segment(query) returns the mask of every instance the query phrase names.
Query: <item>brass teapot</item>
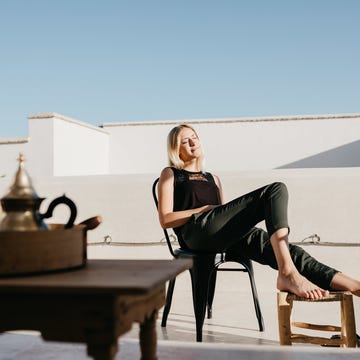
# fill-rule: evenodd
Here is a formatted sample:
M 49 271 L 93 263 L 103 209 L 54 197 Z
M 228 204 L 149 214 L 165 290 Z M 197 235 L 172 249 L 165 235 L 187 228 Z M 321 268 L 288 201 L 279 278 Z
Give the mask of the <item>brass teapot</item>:
M 44 214 L 40 213 L 39 209 L 42 202 L 45 198 L 40 198 L 34 190 L 30 177 L 24 167 L 25 158 L 21 153 L 18 158 L 19 166 L 12 185 L 8 194 L 1 199 L 1 205 L 5 213 L 5 215 L 0 224 L 0 231 L 27 231 L 48 230 L 48 225 L 42 220 L 52 216 L 54 208 L 60 204 L 66 204 L 70 209 L 70 216 L 65 228 L 70 228 L 73 226 L 77 213 L 76 206 L 72 200 L 63 195 L 53 200 L 49 205 L 48 209 Z

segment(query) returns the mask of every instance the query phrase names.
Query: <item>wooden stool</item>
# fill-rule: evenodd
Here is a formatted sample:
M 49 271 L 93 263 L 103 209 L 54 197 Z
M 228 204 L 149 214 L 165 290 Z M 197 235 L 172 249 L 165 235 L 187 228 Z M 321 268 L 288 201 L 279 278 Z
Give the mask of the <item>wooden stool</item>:
M 352 293 L 344 292 L 338 291 L 340 292 L 331 292 L 328 296 L 318 300 L 314 300 L 302 298 L 290 293 L 284 292 L 278 292 L 277 296 L 278 310 L 278 320 L 280 344 L 283 345 L 292 345 L 292 343 L 307 343 L 325 345 L 347 347 L 356 347 L 357 342 Z M 294 301 L 303 301 L 315 303 L 340 301 L 341 319 L 341 326 L 323 325 L 317 325 L 300 322 L 291 322 L 291 315 Z M 326 338 L 292 333 L 291 328 L 292 326 L 305 329 L 336 332 L 340 332 L 339 338 Z

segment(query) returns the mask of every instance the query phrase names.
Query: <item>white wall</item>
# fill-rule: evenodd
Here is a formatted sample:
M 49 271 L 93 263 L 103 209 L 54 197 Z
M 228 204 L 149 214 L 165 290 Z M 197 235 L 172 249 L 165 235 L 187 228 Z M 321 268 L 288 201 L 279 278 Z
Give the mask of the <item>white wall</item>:
M 65 193 L 79 205 L 79 220 L 98 214 L 104 216 L 104 225 L 89 234 L 92 240 L 100 240 L 107 235 L 111 235 L 115 241 L 136 242 L 158 241 L 162 236 L 151 194 L 152 182 L 166 163 L 166 135 L 177 122 L 167 122 L 104 126 L 107 131 L 52 113 L 29 117 L 30 138 L 29 142 L 18 143 L 0 142 L 0 158 L 6 177 L 0 179 L 0 193 L 4 195 L 15 173 L 17 165 L 16 159 L 20 150 L 24 152 L 28 160 L 26 166 L 39 196 L 46 197 L 43 206 L 55 197 Z M 340 147 L 353 149 L 352 145 L 359 142 L 360 116 L 352 118 L 331 117 L 262 121 L 211 121 L 194 123 L 205 146 L 209 170 L 214 171 L 222 177 L 227 200 L 272 181 L 285 181 L 289 186 L 291 197 L 289 211 L 293 239 L 298 240 L 316 231 L 327 241 L 360 242 L 356 226 L 360 217 L 359 198 L 360 164 L 356 165 L 359 158 L 357 151 L 347 153 L 347 157 L 357 161 L 352 168 L 343 168 L 345 159 L 337 158 L 337 169 L 313 169 L 273 170 L 269 169 L 286 165 L 299 159 L 316 157 L 318 153 L 334 155 Z
M 53 145 L 54 157 L 54 176 L 71 176 L 92 174 L 90 175 L 109 174 L 109 134 L 104 130 L 94 127 L 85 126 L 80 123 L 72 121 L 65 121 L 57 116 L 54 120 L 54 141 Z
M 29 145 L 28 139 L 0 139 L 0 182 L 5 180 L 7 178 L 12 178 L 14 173 L 17 169 L 18 164 L 16 159 L 19 157 L 19 152 L 28 153 Z
M 243 171 L 298 167 L 360 167 L 360 159 L 357 154 L 360 149 L 360 116 L 325 115 L 320 116 L 248 119 L 228 119 L 197 121 L 188 121 L 198 132 L 205 149 L 206 161 L 207 168 L 218 171 Z M 116 174 L 158 172 L 166 163 L 166 138 L 170 129 L 182 122 L 172 122 L 103 124 L 103 127 L 111 134 L 110 167 L 110 173 Z
M 54 173 L 54 123 L 53 118 L 47 117 L 49 118 L 29 118 L 29 134 L 30 138 L 28 151 L 25 155 L 27 160 L 26 167 L 28 171 L 33 176 L 51 177 Z
M 28 159 L 28 170 L 34 176 L 44 177 L 107 174 L 109 173 L 109 135 L 105 130 L 54 113 L 34 115 L 29 117 L 29 128 L 30 140 L 27 157 Z
M 199 131 L 205 144 L 206 157 L 208 166 L 219 171 L 274 169 L 280 167 L 286 167 L 292 163 L 353 142 L 360 139 L 360 117 L 356 119 L 323 119 L 255 122 L 247 122 L 211 125 L 198 125 Z M 320 161 L 315 167 L 323 167 Z M 340 161 L 336 166 L 343 166 Z M 352 156 L 357 157 L 356 152 Z M 360 158 L 357 165 L 360 166 Z
M 196 128 L 204 145 L 206 160 L 206 168 L 211 171 L 240 171 L 267 170 L 278 168 L 317 168 L 360 167 L 360 114 L 352 115 L 332 115 L 238 119 L 215 119 L 187 121 Z M 102 129 L 55 113 L 46 113 L 29 116 L 29 142 L 21 144 L 9 144 L 0 140 L 0 157 L 4 174 L 17 166 L 15 160 L 20 149 L 24 151 L 28 161 L 27 166 L 31 174 L 42 177 L 117 174 L 158 173 L 167 164 L 166 139 L 169 130 L 183 121 L 104 124 Z
M 340 171 L 336 169 L 296 169 L 244 172 L 219 172 L 227 201 L 274 181 L 281 181 L 287 184 L 289 191 L 289 221 L 291 229 L 290 240 L 297 242 L 314 233 L 320 234 L 321 241 L 345 243 L 350 242 L 360 244 L 360 237 L 357 228 L 360 216 L 360 208 L 359 204 L 360 194 L 360 168 L 345 168 Z M 68 177 L 57 177 L 46 179 L 33 178 L 34 187 L 39 195 L 46 198 L 41 207 L 41 212 L 45 211 L 50 201 L 64 193 L 74 201 L 78 208 L 78 222 L 95 215 L 101 215 L 103 219 L 103 224 L 93 231 L 88 232 L 89 241 L 102 242 L 105 236 L 110 235 L 115 242 L 122 243 L 140 243 L 159 242 L 163 237 L 151 192 L 152 182 L 158 174 L 135 174 L 133 175 L 119 175 Z M 68 210 L 65 206 L 56 208 L 52 222 L 66 223 Z M 5 182 L 0 182 L 0 190 L 3 195 L 6 191 Z
M 110 148 L 110 174 L 143 173 L 149 173 L 157 171 L 167 165 L 166 144 L 166 138 L 169 131 L 173 125 L 148 125 L 145 123 L 140 125 L 118 126 L 105 126 L 105 129 L 109 132 L 111 137 Z

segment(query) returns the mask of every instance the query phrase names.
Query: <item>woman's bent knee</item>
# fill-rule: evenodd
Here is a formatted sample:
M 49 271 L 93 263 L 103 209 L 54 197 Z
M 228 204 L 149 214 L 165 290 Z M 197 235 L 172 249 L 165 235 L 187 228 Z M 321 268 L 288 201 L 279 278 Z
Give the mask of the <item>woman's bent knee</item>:
M 272 193 L 274 193 L 283 197 L 287 199 L 288 197 L 288 190 L 286 184 L 282 182 L 275 182 L 272 184 L 273 190 L 272 188 Z
M 287 187 L 285 183 L 281 182 L 275 182 L 270 185 L 276 190 L 279 191 L 286 191 L 287 193 Z
M 274 182 L 267 187 L 265 197 L 265 219 L 268 232 L 270 237 L 278 230 L 283 228 L 287 228 L 287 233 L 289 233 L 289 228 L 287 216 L 288 194 L 287 188 L 285 184 L 281 182 Z
M 282 182 L 275 182 L 273 183 L 272 183 L 266 187 L 266 194 L 270 197 L 275 196 L 279 196 L 283 197 L 287 199 L 288 197 L 288 190 L 286 184 Z

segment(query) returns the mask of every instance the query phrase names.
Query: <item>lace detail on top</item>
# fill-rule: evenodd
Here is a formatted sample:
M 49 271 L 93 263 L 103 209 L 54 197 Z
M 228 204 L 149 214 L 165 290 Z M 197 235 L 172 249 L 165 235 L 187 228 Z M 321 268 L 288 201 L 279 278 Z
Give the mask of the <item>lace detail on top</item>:
M 208 181 L 208 180 L 204 175 L 203 173 L 189 173 L 188 175 L 188 179 L 191 181 L 195 180 L 200 181 Z

